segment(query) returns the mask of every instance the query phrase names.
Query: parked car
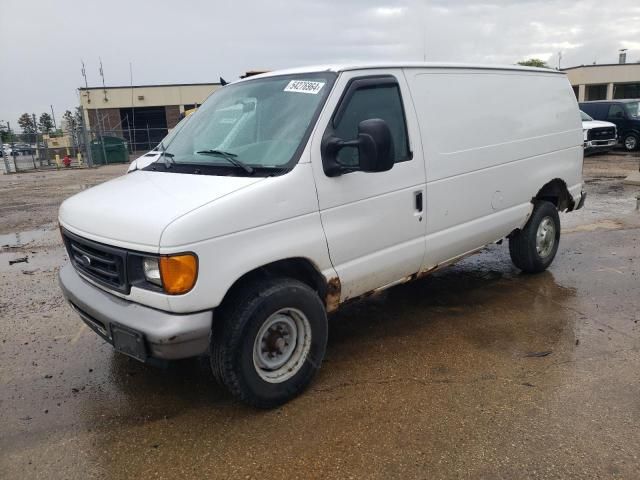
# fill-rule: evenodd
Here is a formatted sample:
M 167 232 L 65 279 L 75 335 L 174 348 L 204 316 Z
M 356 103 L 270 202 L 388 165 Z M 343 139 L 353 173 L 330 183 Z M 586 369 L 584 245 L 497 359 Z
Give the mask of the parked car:
M 15 156 L 19 155 L 19 151 L 16 147 L 14 143 L 13 147 L 12 144 L 3 144 L 2 149 L 3 147 L 3 151 L 6 156 Z
M 36 151 L 33 148 L 30 144 L 22 143 L 17 143 L 13 146 L 17 154 L 24 155 L 30 155 Z
M 372 66 L 333 66 L 273 72 L 241 80 L 217 90 L 156 154 L 158 162 L 70 197 L 60 207 L 59 224 L 71 262 L 59 271 L 62 292 L 85 323 L 119 351 L 141 361 L 184 358 L 209 352 L 213 375 L 239 399 L 260 408 L 274 407 L 298 395 L 308 385 L 324 359 L 328 331 L 327 314 L 346 302 L 423 276 L 507 237 L 512 261 L 522 272 L 535 273 L 550 267 L 558 249 L 561 228 L 558 212 L 579 209 L 587 198 L 582 188 L 583 136 L 576 100 L 565 74 L 554 70 L 517 67 L 453 66 L 444 64 L 382 65 Z
M 615 124 L 609 122 L 597 121 L 584 112 L 580 111 L 582 122 L 584 141 L 585 154 L 608 151 L 617 144 L 617 133 Z
M 629 99 L 627 100 L 593 101 L 580 103 L 580 109 L 596 120 L 608 121 L 616 124 L 619 139 L 626 150 L 631 151 L 636 150 L 640 145 L 640 99 Z

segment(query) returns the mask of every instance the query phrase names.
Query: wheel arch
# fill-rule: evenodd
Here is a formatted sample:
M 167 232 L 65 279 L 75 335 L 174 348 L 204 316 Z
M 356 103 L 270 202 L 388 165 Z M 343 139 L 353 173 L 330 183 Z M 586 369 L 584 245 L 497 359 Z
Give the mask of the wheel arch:
M 328 280 L 320 271 L 314 262 L 304 257 L 292 257 L 271 262 L 256 268 L 244 274 L 237 279 L 235 281 L 227 291 L 219 307 L 223 306 L 230 299 L 236 296 L 236 293 L 248 284 L 267 278 L 284 277 L 296 279 L 304 283 L 317 292 L 320 298 L 325 305 L 328 312 L 336 309 L 338 305 L 340 296 L 340 282 L 338 278 L 332 278 Z
M 555 205 L 559 211 L 572 211 L 575 207 L 575 202 L 569 190 L 565 181 L 559 178 L 555 178 L 545 184 L 531 200 L 534 204 L 539 201 L 548 201 Z

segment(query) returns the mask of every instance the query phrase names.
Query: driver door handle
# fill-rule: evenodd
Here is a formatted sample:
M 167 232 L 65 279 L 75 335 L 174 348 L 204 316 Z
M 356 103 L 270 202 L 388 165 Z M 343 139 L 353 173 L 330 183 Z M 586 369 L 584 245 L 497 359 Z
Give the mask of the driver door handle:
M 422 190 L 414 192 L 415 208 L 416 212 L 422 212 L 423 210 L 423 194 Z

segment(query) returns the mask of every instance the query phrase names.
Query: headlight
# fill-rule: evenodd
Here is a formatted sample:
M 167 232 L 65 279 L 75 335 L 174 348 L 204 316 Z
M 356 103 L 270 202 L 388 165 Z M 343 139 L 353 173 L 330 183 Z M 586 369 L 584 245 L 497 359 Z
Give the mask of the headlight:
M 147 281 L 159 286 L 162 286 L 162 283 L 158 258 L 156 257 L 144 257 L 142 263 L 144 276 Z
M 146 281 L 162 288 L 165 293 L 173 295 L 184 294 L 192 289 L 197 279 L 198 269 L 198 264 L 196 255 L 189 253 L 174 255 L 167 255 L 155 257 L 142 257 L 142 272 Z
M 191 290 L 196 282 L 198 271 L 197 257 L 192 254 L 180 254 L 182 255 L 161 256 L 159 264 L 163 288 L 167 294 L 182 294 Z

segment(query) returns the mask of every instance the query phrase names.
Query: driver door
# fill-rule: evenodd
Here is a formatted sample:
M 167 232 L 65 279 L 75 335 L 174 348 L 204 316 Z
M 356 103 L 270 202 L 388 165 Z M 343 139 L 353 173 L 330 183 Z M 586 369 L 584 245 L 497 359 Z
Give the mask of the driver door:
M 402 280 L 420 269 L 425 251 L 426 220 L 424 216 L 425 186 L 425 169 L 415 114 L 402 69 L 380 71 L 346 72 L 341 74 L 321 116 L 312 143 L 311 153 L 322 224 L 326 235 L 330 257 L 341 283 L 341 301 Z M 322 136 L 332 134 L 346 140 L 356 139 L 359 122 L 373 118 L 381 118 L 387 122 L 393 136 L 395 161 L 391 171 L 371 173 L 354 171 L 330 178 L 324 171 L 321 154 Z M 349 167 L 358 167 L 358 148 L 348 147 L 341 150 L 338 156 L 340 163 Z

